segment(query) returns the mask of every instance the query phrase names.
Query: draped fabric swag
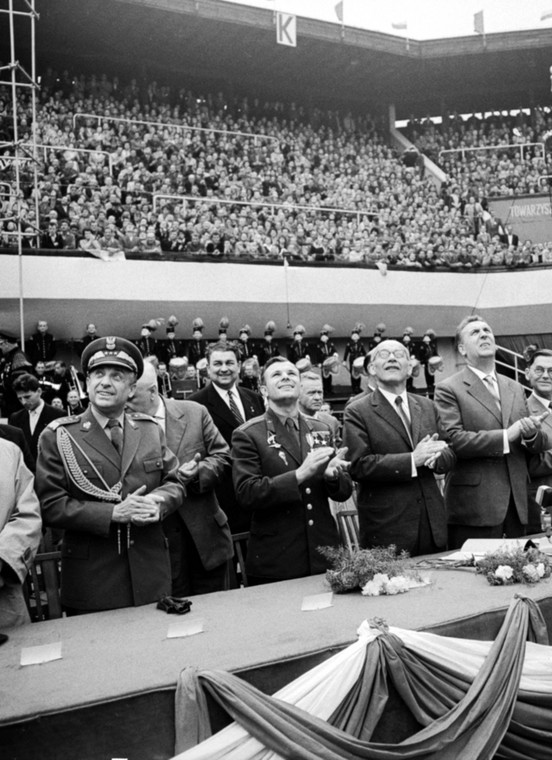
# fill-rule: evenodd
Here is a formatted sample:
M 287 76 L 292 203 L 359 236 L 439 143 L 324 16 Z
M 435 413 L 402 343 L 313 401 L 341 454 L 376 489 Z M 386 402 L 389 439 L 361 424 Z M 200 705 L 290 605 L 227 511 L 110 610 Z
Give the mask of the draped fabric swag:
M 397 760 L 401 758 L 439 760 L 506 758 L 510 760 L 552 760 L 552 655 L 542 614 L 532 600 L 515 597 L 494 642 L 458 639 L 395 628 L 380 630 L 361 624 L 358 641 L 269 697 L 230 673 L 187 668 L 181 673 L 176 696 L 176 760 L 265 760 L 281 758 L 292 760 Z M 407 739 L 395 744 L 376 743 L 370 739 L 385 710 L 390 682 L 421 729 Z M 236 722 L 211 737 L 206 695 L 211 695 Z

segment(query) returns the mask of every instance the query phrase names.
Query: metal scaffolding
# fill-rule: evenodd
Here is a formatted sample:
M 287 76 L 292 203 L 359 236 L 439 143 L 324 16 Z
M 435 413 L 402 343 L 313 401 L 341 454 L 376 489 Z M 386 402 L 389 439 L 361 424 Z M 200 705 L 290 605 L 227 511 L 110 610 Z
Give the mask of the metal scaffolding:
M 0 185 L 0 200 L 2 207 L 2 223 L 14 222 L 16 228 L 14 232 L 17 238 L 19 269 L 19 316 L 21 349 L 25 350 L 24 323 L 23 245 L 23 224 L 34 229 L 35 234 L 39 235 L 38 194 L 38 165 L 36 141 L 36 92 L 39 86 L 36 77 L 36 58 L 35 29 L 39 16 L 35 8 L 35 0 L 9 0 L 8 7 L 0 9 L 0 13 L 8 15 L 10 46 L 10 61 L 5 65 L 0 66 L 0 85 L 10 86 L 11 94 L 12 124 L 12 134 L 10 140 L 0 142 L 0 149 L 4 165 L 11 165 L 12 181 Z M 33 196 L 35 207 L 34 223 L 29 219 L 24 217 L 24 194 L 21 182 L 21 164 L 31 161 L 33 168 Z M 16 45 L 16 20 L 20 16 L 23 23 L 23 33 L 30 36 L 30 72 L 25 69 L 18 59 Z M 20 140 L 20 111 L 22 107 L 23 94 L 30 89 L 31 99 L 31 140 L 26 136 Z M 21 24 L 17 31 L 21 35 Z

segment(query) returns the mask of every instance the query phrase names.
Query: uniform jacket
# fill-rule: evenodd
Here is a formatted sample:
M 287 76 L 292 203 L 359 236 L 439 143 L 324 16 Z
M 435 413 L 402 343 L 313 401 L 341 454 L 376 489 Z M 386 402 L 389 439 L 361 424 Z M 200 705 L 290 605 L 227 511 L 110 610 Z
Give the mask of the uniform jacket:
M 33 475 L 24 463 L 22 451 L 15 443 L 4 438 L 0 438 L 0 559 L 2 563 L 0 593 L 0 630 L 29 621 L 25 605 L 22 585 L 38 548 L 41 537 L 41 520 L 39 503 L 33 488 L 34 482 Z
M 73 437 L 84 454 L 74 444 L 73 449 L 77 462 L 85 477 L 99 488 L 105 488 L 95 469 L 110 488 L 121 481 L 123 498 L 145 484 L 147 493 L 155 492 L 162 495 L 161 518 L 180 507 L 184 496 L 184 490 L 177 480 L 177 459 L 166 446 L 163 432 L 151 417 L 139 414 L 125 415 L 123 452 L 121 458 L 88 408 L 83 415 L 65 418 L 50 425 L 40 439 L 36 484 L 45 525 L 63 529 L 61 598 L 64 605 L 90 611 L 145 604 L 156 601 L 161 594 L 170 594 L 171 578 L 168 545 L 160 522 L 144 526 L 130 526 L 111 523 L 113 504 L 86 493 L 69 476 L 64 466 L 56 440 L 57 428 L 61 426 Z
M 529 468 L 531 479 L 528 492 L 529 502 L 529 526 L 537 532 L 540 532 L 540 507 L 536 502 L 536 493 L 540 485 L 552 486 L 552 413 L 550 414 L 542 421 L 542 429 L 547 435 L 549 440 L 548 445 L 551 447 L 545 451 L 531 457 L 529 463 Z M 542 403 L 533 393 L 527 398 L 527 406 L 531 415 L 541 415 L 546 411 L 546 407 Z
M 300 415 L 300 448 L 273 412 L 269 409 L 265 414 L 242 425 L 234 432 L 232 440 L 233 478 L 238 503 L 251 513 L 251 525 L 246 567 L 248 573 L 259 577 L 281 579 L 295 578 L 323 572 L 327 569 L 328 563 L 317 550 L 318 546 L 337 545 L 339 541 L 336 525 L 329 508 L 328 497 L 336 501 L 345 501 L 352 493 L 351 477 L 343 472 L 334 483 L 323 478 L 310 480 L 298 485 L 295 472 L 309 452 L 312 432 L 318 430 L 328 432 L 329 428 L 325 423 Z
M 203 405 L 209 413 L 215 425 L 228 445 L 231 444 L 233 431 L 238 427 L 238 423 L 227 405 L 217 392 L 210 382 L 206 387 L 193 394 L 190 399 Z M 249 530 L 250 516 L 237 505 L 232 479 L 232 469 L 230 464 L 225 470 L 224 477 L 216 489 L 216 494 L 221 507 L 227 515 L 232 533 L 236 533 Z M 263 401 L 259 394 L 239 386 L 235 386 L 244 407 L 246 421 L 264 413 L 265 409 Z
M 233 555 L 233 545 L 227 517 L 220 507 L 215 494 L 215 488 L 230 465 L 230 455 L 228 446 L 214 424 L 205 407 L 192 401 L 179 401 L 172 399 L 163 400 L 166 410 L 166 436 L 167 446 L 176 456 L 180 465 L 191 460 L 198 452 L 201 456 L 197 481 L 186 484 L 187 496 L 175 514 L 167 516 L 165 527 L 179 514 L 191 534 L 204 567 L 207 571 L 219 566 Z
M 511 493 L 522 524 L 527 524 L 527 488 L 529 479 L 527 461 L 528 453 L 541 451 L 547 447 L 547 436 L 540 431 L 534 440 L 525 445 L 518 441 L 510 444 L 510 454 L 503 454 L 503 430 L 522 417 L 528 416 L 529 412 L 522 385 L 499 374 L 498 381 L 501 409 L 500 413 L 493 397 L 482 381 L 467 367 L 436 386 L 435 399 L 444 428 L 457 457 L 457 465 L 447 479 L 445 494 L 449 524 L 487 526 L 500 525 L 505 519 Z
M 18 428 L 22 431 L 35 461 L 37 456 L 38 441 L 42 432 L 51 421 L 65 416 L 64 412 L 49 405 L 45 404 L 39 417 L 33 433 L 31 435 L 29 413 L 25 408 L 9 416 L 9 424 Z
M 417 477 L 412 477 L 412 446 L 405 428 L 397 413 L 377 388 L 368 395 L 363 395 L 346 406 L 344 419 L 343 444 L 349 448 L 348 455 L 351 461 L 351 476 L 360 484 L 357 498 L 361 546 L 366 547 L 396 545 L 398 549 L 410 550 L 417 541 L 421 504 L 425 505 L 435 543 L 446 548 L 447 524 L 443 499 L 434 477 L 434 472 L 439 474 L 451 470 L 456 458 L 450 449 L 445 450 L 438 459 L 434 470 L 421 466 L 417 468 Z M 440 425 L 435 407 L 429 399 L 408 393 L 412 432 L 414 446 L 428 434 L 440 433 Z

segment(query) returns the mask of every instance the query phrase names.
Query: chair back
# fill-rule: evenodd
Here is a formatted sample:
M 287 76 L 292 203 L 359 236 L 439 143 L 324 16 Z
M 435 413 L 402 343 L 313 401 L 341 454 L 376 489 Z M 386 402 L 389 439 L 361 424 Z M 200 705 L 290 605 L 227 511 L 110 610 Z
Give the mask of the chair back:
M 234 550 L 234 557 L 229 560 L 230 568 L 230 588 L 248 587 L 248 582 L 245 567 L 245 560 L 247 553 L 247 547 L 250 535 L 249 531 L 240 533 L 232 534 L 232 538 Z
M 358 513 L 356 509 L 347 509 L 340 511 L 336 514 L 339 532 L 341 540 L 344 546 L 350 550 L 359 549 L 359 526 Z
M 60 576 L 61 552 L 57 550 L 44 551 L 46 538 L 44 539 L 34 560 L 29 569 L 24 588 L 27 605 L 32 622 L 35 622 L 63 617 L 60 597 Z

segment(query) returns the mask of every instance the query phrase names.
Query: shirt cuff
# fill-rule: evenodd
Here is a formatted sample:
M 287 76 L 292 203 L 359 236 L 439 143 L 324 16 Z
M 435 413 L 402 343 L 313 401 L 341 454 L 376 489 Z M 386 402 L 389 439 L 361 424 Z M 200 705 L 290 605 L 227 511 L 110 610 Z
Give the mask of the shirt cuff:
M 414 454 L 411 454 L 411 477 L 415 478 L 416 476 L 417 478 L 417 470 L 414 459 Z
M 506 455 L 510 453 L 510 449 L 507 431 L 505 428 L 503 431 L 503 451 L 504 455 Z

